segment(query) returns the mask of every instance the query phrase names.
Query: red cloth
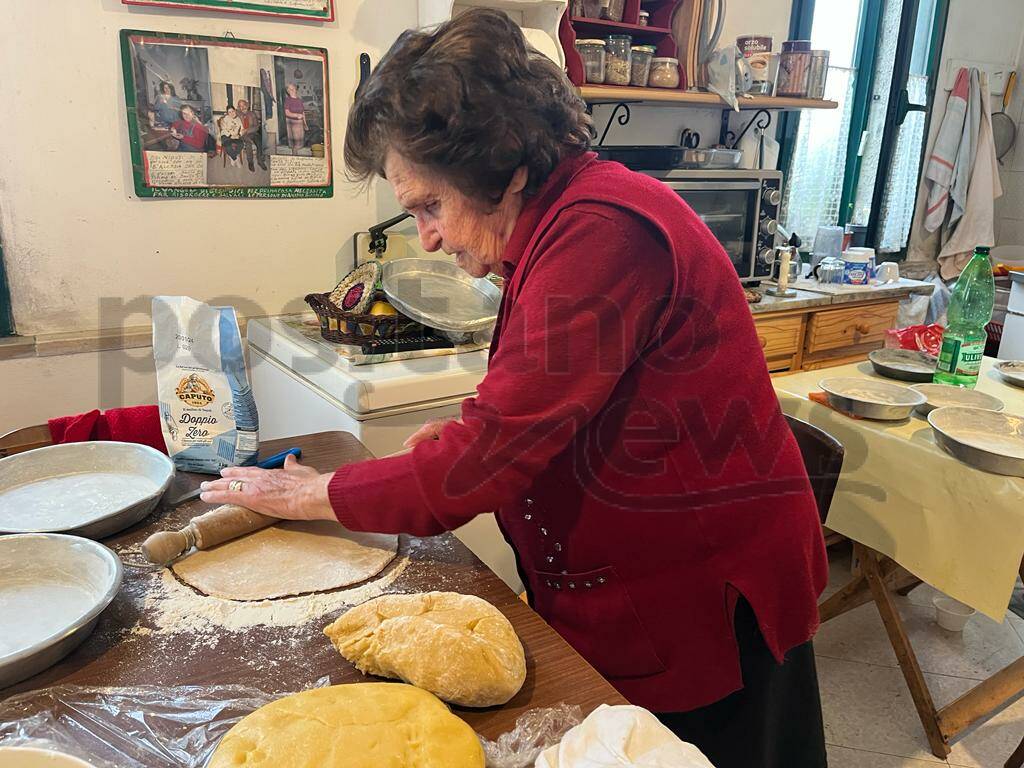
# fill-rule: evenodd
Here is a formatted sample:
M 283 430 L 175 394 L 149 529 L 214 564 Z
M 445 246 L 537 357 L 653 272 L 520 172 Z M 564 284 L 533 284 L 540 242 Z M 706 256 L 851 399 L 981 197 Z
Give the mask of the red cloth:
M 81 414 L 50 419 L 48 423 L 52 439 L 54 444 L 90 441 L 109 441 L 132 442 L 150 446 L 166 454 L 167 450 L 162 433 L 158 407 L 153 404 L 131 407 L 110 409 L 103 413 L 97 410 Z
M 521 214 L 506 249 L 507 279 L 488 370 L 476 397 L 463 401 L 461 423 L 448 423 L 438 440 L 419 443 L 411 454 L 349 465 L 335 472 L 328 490 L 339 521 L 353 529 L 428 535 L 455 528 L 480 513 L 498 508 L 498 523 L 515 550 L 534 608 L 631 701 L 654 711 L 685 711 L 714 702 L 743 686 L 731 614 L 740 593 L 752 604 L 766 642 L 776 658 L 812 637 L 818 622 L 816 602 L 827 581 L 827 561 L 816 507 L 797 444 L 778 406 L 740 283 L 726 253 L 695 214 L 666 185 L 590 155 L 563 162 Z
M 203 124 L 197 120 L 189 121 L 181 119 L 174 122 L 171 127 L 181 135 L 182 142 L 199 150 L 205 150 L 207 141 L 208 132 Z

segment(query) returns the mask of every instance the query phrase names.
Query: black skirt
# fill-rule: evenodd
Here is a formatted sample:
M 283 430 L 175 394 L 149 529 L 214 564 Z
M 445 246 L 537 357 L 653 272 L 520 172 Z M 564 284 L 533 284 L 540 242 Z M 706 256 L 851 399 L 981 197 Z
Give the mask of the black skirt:
M 713 704 L 686 713 L 658 713 L 658 718 L 680 738 L 698 746 L 716 768 L 827 768 L 822 716 L 813 649 L 810 641 L 790 650 L 782 665 L 778 664 L 765 644 L 751 606 L 742 598 L 737 604 L 734 618 L 744 687 Z

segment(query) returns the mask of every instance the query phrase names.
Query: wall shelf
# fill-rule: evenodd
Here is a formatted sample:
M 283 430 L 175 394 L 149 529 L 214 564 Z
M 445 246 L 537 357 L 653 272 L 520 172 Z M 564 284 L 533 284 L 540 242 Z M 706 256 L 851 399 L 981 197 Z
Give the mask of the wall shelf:
M 700 91 L 687 91 L 641 87 L 597 85 L 582 85 L 578 89 L 582 98 L 590 104 L 616 104 L 625 102 L 651 104 L 661 104 L 669 106 L 686 106 L 713 109 L 729 109 L 728 105 L 715 93 Z M 739 97 L 739 105 L 742 110 L 759 109 L 795 110 L 806 109 L 837 109 L 838 103 L 833 101 L 799 98 L 765 96 Z
M 571 17 L 570 21 L 581 37 L 585 34 L 597 37 L 610 34 L 629 34 L 635 38 L 655 38 L 671 34 L 671 29 L 659 27 L 621 22 L 615 22 L 610 20 L 584 17 Z

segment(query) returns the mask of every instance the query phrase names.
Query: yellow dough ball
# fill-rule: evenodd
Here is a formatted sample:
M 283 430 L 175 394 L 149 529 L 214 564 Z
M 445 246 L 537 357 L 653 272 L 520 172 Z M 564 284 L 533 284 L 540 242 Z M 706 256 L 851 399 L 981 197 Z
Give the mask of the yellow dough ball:
M 471 727 L 449 711 L 441 701 L 428 692 L 410 685 L 395 683 L 358 683 L 308 690 L 273 701 L 248 715 L 229 730 L 212 756 L 208 768 L 419 768 L 484 768 L 485 762 L 481 745 Z
M 377 301 L 370 307 L 369 314 L 374 315 L 393 316 L 398 314 L 397 310 L 389 303 L 385 301 Z

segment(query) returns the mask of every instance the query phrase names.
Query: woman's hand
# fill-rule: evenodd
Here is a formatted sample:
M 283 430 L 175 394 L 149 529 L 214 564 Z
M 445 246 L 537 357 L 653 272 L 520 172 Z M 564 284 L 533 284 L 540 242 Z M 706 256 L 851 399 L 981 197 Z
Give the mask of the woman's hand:
M 332 474 L 322 474 L 311 468 L 300 465 L 293 455 L 288 455 L 282 469 L 266 470 L 253 467 L 230 467 L 222 470 L 220 479 L 202 482 L 201 501 L 214 504 L 236 504 L 268 516 L 296 520 L 337 519 L 330 504 L 327 488 Z
M 458 418 L 448 418 L 446 419 L 435 419 L 427 422 L 411 436 L 404 441 L 403 445 L 407 448 L 411 448 L 423 441 L 428 440 L 436 440 L 440 438 L 440 434 L 443 429 L 448 423 L 453 422 L 462 423 Z

